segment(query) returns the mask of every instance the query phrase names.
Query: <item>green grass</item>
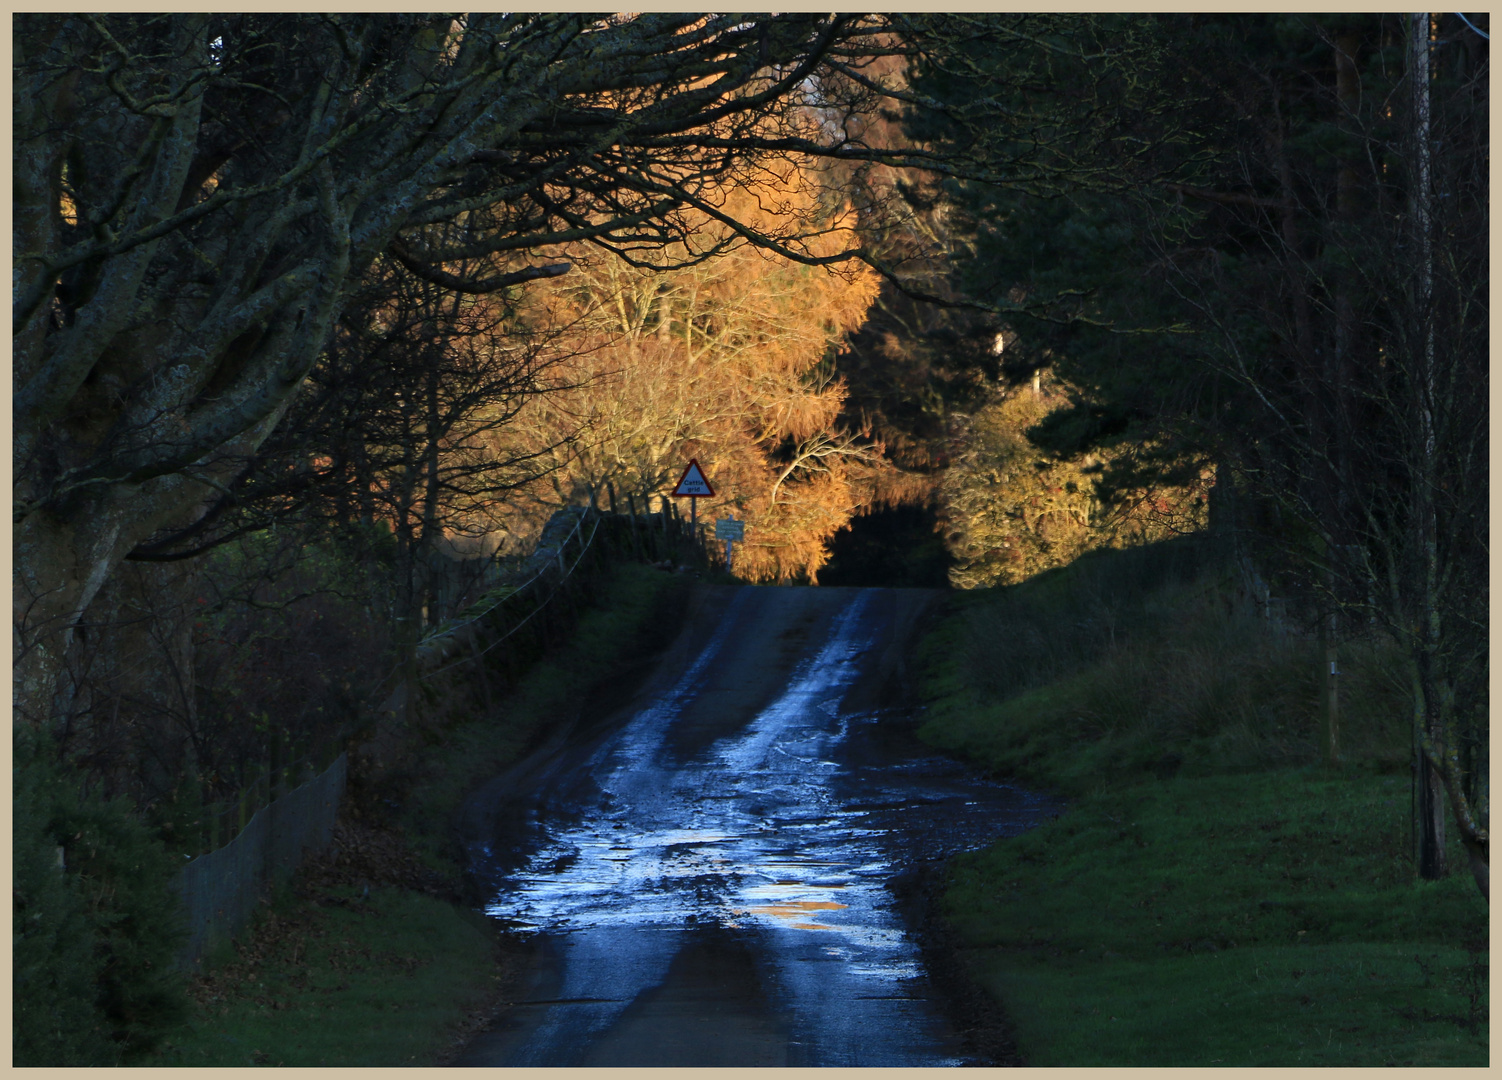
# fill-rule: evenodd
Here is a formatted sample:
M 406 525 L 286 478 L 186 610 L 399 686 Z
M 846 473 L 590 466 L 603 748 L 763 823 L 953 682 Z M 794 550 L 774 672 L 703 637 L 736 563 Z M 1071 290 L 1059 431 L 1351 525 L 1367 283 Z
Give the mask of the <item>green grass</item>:
M 148 1066 L 378 1066 L 431 1064 L 448 1045 L 456 1024 L 486 997 L 496 970 L 496 936 L 480 916 L 431 897 L 399 889 L 377 888 L 362 902 L 352 888 L 334 892 L 351 903 L 327 907 L 303 901 L 283 902 L 246 936 L 241 951 L 218 965 L 198 989 L 194 1021 L 172 1033 Z
M 493 924 L 476 912 L 415 891 L 373 887 L 367 901 L 353 887 L 317 887 L 283 893 L 238 940 L 210 959 L 206 977 L 195 984 L 192 1020 L 169 1035 L 164 1046 L 141 1064 L 149 1066 L 372 1066 L 431 1065 L 452 1044 L 458 1026 L 493 995 L 505 972 Z M 454 876 L 461 869 L 452 821 L 465 795 L 518 759 L 547 728 L 576 714 L 593 689 L 629 684 L 631 675 L 676 633 L 690 579 L 629 563 L 612 568 L 594 606 L 582 612 L 570 640 L 531 666 L 492 717 L 455 724 L 414 763 L 396 823 L 409 846 L 429 867 Z
M 1430 884 L 1415 879 L 1410 856 L 1402 699 L 1383 672 L 1391 659 L 1377 642 L 1348 647 L 1344 767 L 1321 765 L 1315 650 L 1236 614 L 1213 578 L 1162 574 L 1121 601 L 1113 615 L 1116 633 L 1090 635 L 1066 573 L 1037 585 L 963 596 L 927 643 L 930 707 L 924 737 L 1005 775 L 1069 795 L 1068 809 L 1042 828 L 954 861 L 944 911 L 968 949 L 978 980 L 999 999 L 1015 1026 L 1020 1053 L 1030 1065 L 1483 1065 L 1487 1063 L 1487 909 L 1452 838 L 1450 877 Z M 1025 624 L 1035 662 L 1008 680 L 991 660 Z M 1098 565 L 1074 580 L 1081 591 L 1099 585 Z
M 1488 1062 L 1487 1037 L 1449 1020 L 1424 1020 L 1431 1002 L 1465 1013 L 1462 990 L 1421 989 L 1420 961 L 1451 983 L 1460 983 L 1469 957 L 1460 949 L 1437 947 L 1415 953 L 1406 945 L 1334 944 L 1320 947 L 1271 946 L 1147 963 L 1128 961 L 1022 969 L 1014 965 L 989 966 L 983 982 L 1007 1003 L 1025 1035 L 1018 1044 L 1024 1059 L 1032 1066 L 1485 1066 Z
M 1136 785 L 1087 797 L 1043 828 L 958 861 L 952 868 L 945 912 L 975 953 L 983 982 L 1004 1001 L 1019 1030 L 1019 1048 L 1030 1065 L 1280 1065 L 1485 1064 L 1487 1051 L 1483 996 L 1474 1010 L 1465 993 L 1473 959 L 1463 945 L 1486 938 L 1486 907 L 1465 874 L 1434 883 L 1415 882 L 1406 857 L 1407 835 L 1393 825 L 1393 808 L 1407 801 L 1406 780 L 1373 775 L 1329 776 L 1319 769 L 1294 769 Z

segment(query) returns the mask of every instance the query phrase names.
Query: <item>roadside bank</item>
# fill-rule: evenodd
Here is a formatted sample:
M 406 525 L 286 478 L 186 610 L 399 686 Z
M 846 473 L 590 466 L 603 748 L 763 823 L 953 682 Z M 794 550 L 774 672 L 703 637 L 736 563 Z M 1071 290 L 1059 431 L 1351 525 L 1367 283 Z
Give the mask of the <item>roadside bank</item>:
M 1005 777 L 1065 796 L 1070 806 L 1057 820 L 950 863 L 942 905 L 974 978 L 996 997 L 1011 1024 L 1021 1061 L 1034 1066 L 1485 1065 L 1488 1057 L 1487 910 L 1453 842 L 1450 877 L 1419 882 L 1410 857 L 1405 705 L 1380 641 L 1349 643 L 1344 654 L 1343 765 L 1321 763 L 1316 650 L 1235 608 L 1214 568 L 1180 550 L 1107 552 L 1011 589 L 955 595 L 945 617 L 924 642 L 927 715 L 922 737 Z
M 331 850 L 301 869 L 288 887 L 267 901 L 250 929 L 207 961 L 203 975 L 191 981 L 192 1015 L 142 1065 L 255 1066 L 376 1066 L 441 1064 L 508 999 L 512 982 L 524 971 L 528 945 L 499 932 L 491 920 L 473 910 L 466 890 L 456 820 L 466 793 L 546 741 L 552 732 L 575 722 L 586 703 L 623 696 L 650 670 L 652 657 L 673 639 L 688 603 L 693 577 L 635 564 L 619 564 L 606 577 L 565 643 L 533 664 L 490 716 L 452 725 L 428 746 L 400 789 L 383 788 L 379 805 L 356 806 L 340 821 Z

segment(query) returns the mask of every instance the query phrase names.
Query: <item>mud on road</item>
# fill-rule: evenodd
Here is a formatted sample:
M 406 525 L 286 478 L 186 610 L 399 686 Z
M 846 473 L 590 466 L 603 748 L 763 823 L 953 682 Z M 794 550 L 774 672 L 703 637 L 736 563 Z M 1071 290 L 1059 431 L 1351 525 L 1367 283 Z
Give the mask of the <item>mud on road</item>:
M 987 780 L 922 745 L 914 735 L 910 653 L 919 624 L 941 593 L 926 590 L 701 586 L 682 633 L 629 701 L 614 700 L 472 796 L 463 823 L 474 881 L 487 911 L 513 934 L 523 962 L 508 989 L 510 1001 L 453 1061 L 461 1065 L 799 1065 L 900 1066 L 1015 1063 L 1002 1018 L 969 981 L 935 911 L 938 867 L 951 855 L 1029 827 L 1056 809 L 1044 798 Z

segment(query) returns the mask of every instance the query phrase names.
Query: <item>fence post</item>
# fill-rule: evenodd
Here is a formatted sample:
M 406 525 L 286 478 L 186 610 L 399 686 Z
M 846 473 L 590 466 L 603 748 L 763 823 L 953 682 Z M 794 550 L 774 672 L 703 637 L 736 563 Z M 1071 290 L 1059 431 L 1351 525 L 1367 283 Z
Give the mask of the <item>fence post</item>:
M 632 546 L 635 557 L 640 562 L 643 558 L 642 546 L 639 532 L 639 526 L 634 497 L 634 493 L 628 492 L 626 496 L 630 515 L 630 519 Z
M 514 688 L 518 681 L 515 651 L 517 646 L 508 644 L 504 649 L 503 653 L 506 671 L 506 684 L 508 688 Z

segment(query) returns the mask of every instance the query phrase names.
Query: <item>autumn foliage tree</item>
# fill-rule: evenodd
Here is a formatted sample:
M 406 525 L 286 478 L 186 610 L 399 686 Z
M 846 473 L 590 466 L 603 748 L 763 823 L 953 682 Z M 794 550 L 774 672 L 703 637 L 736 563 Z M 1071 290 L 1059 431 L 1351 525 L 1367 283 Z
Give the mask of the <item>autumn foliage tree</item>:
M 825 558 L 825 543 L 870 496 L 880 460 L 878 446 L 839 422 L 845 395 L 828 362 L 861 322 L 876 290 L 876 275 L 865 267 L 839 272 L 799 264 L 741 243 L 713 259 L 696 260 L 686 246 L 665 252 L 683 266 L 665 272 L 632 265 L 622 258 L 571 252 L 574 272 L 530 293 L 523 317 L 538 327 L 558 328 L 555 347 L 568 351 L 551 372 L 558 389 L 530 400 L 511 424 L 496 432 L 497 451 L 517 455 L 535 447 L 555 465 L 529 495 L 543 510 L 566 502 L 617 500 L 619 509 L 660 505 L 690 457 L 698 460 L 716 485 L 716 497 L 700 501 L 700 520 L 729 515 L 746 521 L 746 538 L 736 557 L 736 572 L 754 580 L 812 579 Z M 813 191 L 800 170 L 791 170 L 781 185 L 725 191 L 726 211 L 767 231 L 818 215 Z M 815 254 L 837 249 L 849 224 L 836 209 L 808 245 Z M 718 246 L 725 228 L 707 220 L 699 231 L 702 244 Z
M 1029 27 L 989 16 L 474 13 L 465 15 L 133 14 L 22 14 L 15 23 L 13 299 L 16 575 L 13 584 L 18 713 L 42 723 L 75 707 L 68 671 L 76 626 L 125 557 L 198 519 L 283 419 L 367 271 L 383 256 L 446 290 L 483 294 L 546 274 L 529 256 L 549 247 L 583 243 L 642 267 L 677 246 L 691 263 L 749 244 L 809 266 L 865 263 L 896 277 L 902 270 L 859 236 L 822 248 L 817 224 L 793 221 L 765 232 L 727 210 L 730 188 L 774 180 L 806 161 L 838 162 L 837 183 L 879 164 L 1029 188 L 1052 181 L 1095 183 L 1056 152 L 1079 134 L 1072 122 L 1044 126 L 995 99 L 952 104 L 908 92 L 874 65 L 893 55 L 964 64 L 997 42 L 1030 49 Z M 967 133 L 946 146 L 886 145 L 851 120 L 895 102 L 944 114 L 949 130 Z M 863 197 L 856 212 L 877 221 L 879 206 Z

